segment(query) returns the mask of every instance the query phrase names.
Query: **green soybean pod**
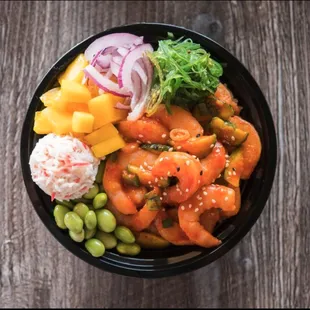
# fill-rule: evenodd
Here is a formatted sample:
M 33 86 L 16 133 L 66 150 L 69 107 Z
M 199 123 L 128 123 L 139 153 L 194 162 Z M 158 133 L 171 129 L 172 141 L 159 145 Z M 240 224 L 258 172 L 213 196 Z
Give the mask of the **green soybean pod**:
M 109 233 L 114 231 L 116 227 L 116 218 L 109 210 L 103 209 L 96 211 L 97 219 L 97 225 L 100 230 L 105 232 Z
M 99 165 L 97 174 L 95 179 L 96 183 L 100 183 L 98 184 L 102 183 L 103 175 L 105 167 L 105 162 L 106 161 L 102 160 Z
M 71 212 L 66 213 L 64 219 L 64 223 L 68 229 L 75 233 L 79 233 L 82 231 L 83 227 L 83 221 L 79 216 L 79 215 L 74 212 L 70 211 Z
M 86 204 L 82 203 L 78 203 L 74 206 L 73 211 L 83 220 L 84 220 L 86 215 L 89 210 L 88 206 Z
M 83 241 L 85 237 L 85 232 L 83 228 L 82 231 L 80 233 L 76 233 L 70 230 L 69 229 L 69 234 L 72 240 L 74 240 L 76 242 L 81 242 Z
M 102 208 L 106 205 L 108 198 L 106 193 L 100 193 L 96 195 L 93 200 L 93 205 L 94 209 L 98 209 Z
M 87 250 L 91 255 L 95 257 L 99 257 L 103 255 L 105 253 L 105 249 L 104 245 L 100 240 L 93 238 L 91 238 L 85 242 L 85 246 Z
M 82 196 L 83 198 L 88 199 L 93 199 L 99 192 L 99 188 L 98 184 L 94 183 L 93 187 L 91 187 L 87 193 Z
M 85 235 L 85 239 L 87 240 L 94 237 L 97 231 L 97 229 L 96 228 L 92 229 L 88 229 L 87 227 L 84 227 Z
M 135 256 L 139 254 L 141 250 L 141 248 L 138 244 L 134 243 L 132 244 L 128 244 L 120 242 L 117 246 L 116 248 L 119 253 L 125 255 L 131 256 Z
M 55 206 L 53 213 L 56 223 L 57 226 L 62 229 L 66 229 L 67 228 L 64 221 L 65 216 L 69 211 L 70 213 L 70 209 L 62 205 L 59 205 L 59 204 Z
M 124 226 L 117 226 L 114 232 L 114 234 L 117 238 L 118 239 L 124 243 L 129 244 L 131 244 L 135 242 L 135 237 L 131 231 L 131 230 Z
M 91 210 L 87 212 L 84 219 L 85 225 L 87 228 L 91 230 L 92 229 L 96 228 L 97 224 L 97 219 L 96 215 L 94 211 Z
M 117 244 L 117 240 L 115 236 L 114 235 L 110 233 L 106 233 L 98 230 L 95 235 L 95 239 L 96 238 L 101 241 L 104 245 L 106 249 L 110 249 L 115 248 Z

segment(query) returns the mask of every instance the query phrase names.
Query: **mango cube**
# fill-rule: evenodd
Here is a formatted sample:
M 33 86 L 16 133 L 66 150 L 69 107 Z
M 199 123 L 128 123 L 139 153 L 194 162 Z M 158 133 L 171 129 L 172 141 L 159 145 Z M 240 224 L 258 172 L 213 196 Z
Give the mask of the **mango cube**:
M 61 96 L 62 100 L 67 102 L 82 103 L 87 103 L 91 98 L 91 94 L 86 86 L 82 85 L 75 81 L 67 80 L 63 80 L 61 86 Z
M 35 112 L 34 125 L 33 130 L 38 134 L 47 134 L 52 132 L 53 131 L 53 127 L 52 125 L 46 116 L 47 115 L 42 114 L 41 110 L 40 112 Z
M 72 128 L 73 132 L 82 133 L 89 133 L 93 131 L 94 116 L 90 113 L 80 112 L 77 111 L 73 113 L 72 122 Z
M 61 96 L 61 91 L 59 87 L 58 87 L 51 89 L 43 94 L 40 98 L 40 99 L 46 107 L 52 107 L 59 110 L 64 111 L 66 110 L 67 102 Z
M 72 132 L 72 114 L 69 113 L 64 111 L 64 112 L 58 110 L 52 107 L 47 107 L 41 111 L 41 114 L 48 119 L 48 120 L 52 126 L 53 129 L 52 132 L 58 135 L 67 134 L 71 132 Z
M 118 135 L 118 131 L 113 124 L 109 123 L 103 126 L 99 129 L 85 136 L 84 139 L 86 142 L 88 144 L 93 146 L 94 145 L 99 144 L 99 143 L 115 136 Z
M 92 150 L 94 154 L 97 158 L 100 158 L 109 154 L 125 146 L 126 143 L 125 142 L 120 135 L 118 135 L 106 140 L 101 142 L 91 147 Z
M 73 60 L 63 73 L 59 76 L 58 80 L 61 85 L 62 85 L 63 80 L 68 80 L 77 82 L 81 85 L 84 75 L 83 69 L 88 65 L 88 62 L 85 57 L 83 53 L 81 53 Z
M 109 123 L 117 122 L 126 118 L 129 111 L 117 109 L 116 110 L 115 106 L 117 102 L 124 103 L 124 98 L 107 93 L 101 95 L 90 100 L 88 103 L 89 112 L 95 117 L 94 125 L 94 129 L 97 129 Z
M 70 102 L 68 103 L 67 103 L 66 107 L 66 111 L 70 113 L 72 113 L 76 111 L 83 112 L 87 112 L 87 113 L 89 112 L 87 103 L 80 103 Z

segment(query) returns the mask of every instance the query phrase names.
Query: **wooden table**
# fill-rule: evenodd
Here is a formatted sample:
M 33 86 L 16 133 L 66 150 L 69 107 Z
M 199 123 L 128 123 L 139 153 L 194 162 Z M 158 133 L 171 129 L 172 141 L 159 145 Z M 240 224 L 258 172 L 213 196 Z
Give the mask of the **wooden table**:
M 0 307 L 230 307 L 310 307 L 310 206 L 309 189 L 310 167 L 310 132 L 309 128 L 310 116 L 310 2 L 286 1 L 265 2 L 235 1 L 226 2 L 188 1 L 76 1 L 60 2 L 0 1 L 0 84 L 0 139 L 0 195 L 2 199 L 0 246 Z M 278 166 L 275 181 L 267 206 L 255 226 L 237 246 L 222 258 L 208 266 L 197 271 L 177 277 L 151 280 L 131 278 L 100 271 L 75 257 L 56 241 L 41 222 L 33 209 L 24 187 L 19 160 L 19 146 L 22 123 L 32 95 L 38 83 L 53 63 L 70 48 L 87 37 L 110 27 L 140 21 L 155 21 L 181 25 L 210 36 L 223 45 L 245 64 L 260 85 L 270 105 L 276 126 L 279 147 Z

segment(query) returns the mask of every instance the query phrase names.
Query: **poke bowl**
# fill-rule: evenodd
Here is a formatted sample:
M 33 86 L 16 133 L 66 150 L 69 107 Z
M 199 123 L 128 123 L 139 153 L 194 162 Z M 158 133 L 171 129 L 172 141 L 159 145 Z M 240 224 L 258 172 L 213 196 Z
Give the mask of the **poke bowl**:
M 220 258 L 231 249 L 248 233 L 259 217 L 268 199 L 275 175 L 277 152 L 275 129 L 268 105 L 261 90 L 247 69 L 227 50 L 206 36 L 179 26 L 156 23 L 137 23 L 109 29 L 90 37 L 73 47 L 54 64 L 39 84 L 30 103 L 23 125 L 20 148 L 22 171 L 25 185 L 32 204 L 39 217 L 55 238 L 72 253 L 86 262 L 103 270 L 129 276 L 151 278 L 172 276 L 198 269 Z

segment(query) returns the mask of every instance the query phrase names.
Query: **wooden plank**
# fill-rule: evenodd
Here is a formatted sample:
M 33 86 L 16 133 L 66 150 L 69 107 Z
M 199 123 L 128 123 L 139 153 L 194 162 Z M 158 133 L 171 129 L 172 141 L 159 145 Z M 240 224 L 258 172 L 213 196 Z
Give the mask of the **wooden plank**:
M 309 148 L 310 94 L 309 74 L 310 64 L 310 1 L 221 1 L 46 1 L 2 1 L 0 5 L 0 75 L 0 135 L 2 143 L 0 150 L 0 195 L 4 202 L 0 216 L 2 231 L 0 235 L 0 307 L 213 307 L 310 307 L 310 268 L 308 263 L 310 238 L 308 222 L 310 210 L 308 183 L 310 175 Z M 156 21 L 181 25 L 208 35 L 222 44 L 245 64 L 260 85 L 270 105 L 277 131 L 279 150 L 277 174 L 270 199 L 261 217 L 247 236 L 230 252 L 213 264 L 194 272 L 173 278 L 147 280 L 124 277 L 100 271 L 88 265 L 65 250 L 51 235 L 40 221 L 32 207 L 24 188 L 19 162 L 19 142 L 22 123 L 31 97 L 37 85 L 52 64 L 63 54 L 78 42 L 95 33 L 117 25 L 141 21 Z

